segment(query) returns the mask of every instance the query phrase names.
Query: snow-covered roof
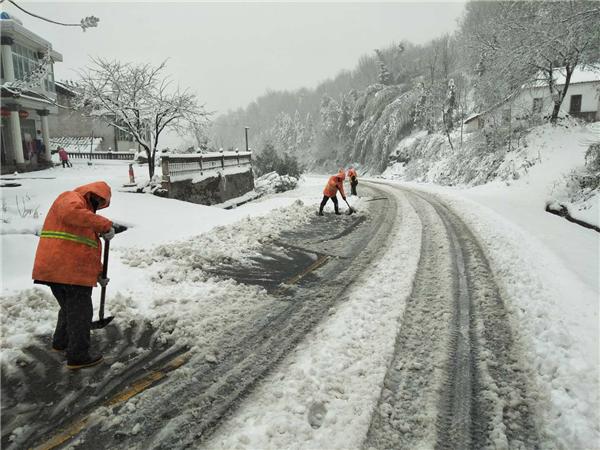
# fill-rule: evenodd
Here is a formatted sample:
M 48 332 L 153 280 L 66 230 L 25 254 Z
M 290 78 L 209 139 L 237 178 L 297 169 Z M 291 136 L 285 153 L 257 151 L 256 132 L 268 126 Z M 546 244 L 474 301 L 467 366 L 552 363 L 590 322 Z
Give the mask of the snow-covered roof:
M 50 138 L 50 145 L 53 150 L 59 146 L 64 147 L 67 152 L 79 152 L 88 153 L 91 151 L 97 151 L 103 139 L 100 137 L 94 137 L 92 142 L 92 136 L 83 136 L 81 137 L 54 137 Z
M 570 84 L 574 84 L 590 82 L 600 82 L 600 65 L 590 65 L 582 67 L 580 66 L 575 68 L 571 76 Z M 566 71 L 564 67 L 554 69 L 553 77 L 555 81 L 556 85 L 564 85 L 566 80 Z M 530 85 L 524 85 L 523 88 L 534 87 L 544 87 L 548 84 L 543 73 L 540 72 L 535 78 Z
M 481 116 L 484 113 L 474 113 L 476 114 L 472 114 L 466 118 L 463 122 L 465 124 L 466 124 Z
M 76 90 L 71 86 L 65 82 L 55 81 L 55 85 L 58 90 L 62 90 L 63 91 L 67 94 L 72 96 L 76 96 L 77 94 Z

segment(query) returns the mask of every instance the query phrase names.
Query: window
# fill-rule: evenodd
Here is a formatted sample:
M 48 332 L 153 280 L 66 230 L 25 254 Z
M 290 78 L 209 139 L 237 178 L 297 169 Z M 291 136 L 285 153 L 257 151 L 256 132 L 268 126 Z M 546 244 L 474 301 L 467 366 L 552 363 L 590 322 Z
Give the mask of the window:
M 24 80 L 31 72 L 37 68 L 41 61 L 38 58 L 38 53 L 35 51 L 18 44 L 12 44 L 12 54 L 14 70 L 14 75 L 16 80 Z M 46 76 L 41 83 L 41 85 L 47 92 L 55 92 L 53 70 L 53 66 L 50 65 Z
M 48 71 L 47 75 L 44 81 L 46 91 L 51 92 L 55 92 L 54 76 L 53 71 L 53 65 L 51 64 Z
M 533 114 L 540 114 L 542 111 L 543 99 L 541 98 L 534 98 L 533 101 Z
M 15 80 L 23 80 L 36 66 L 37 62 L 37 54 L 32 50 L 17 44 L 13 44 L 12 48 L 12 52 Z
M 582 96 L 583 95 L 571 95 L 569 112 L 572 113 L 581 113 Z

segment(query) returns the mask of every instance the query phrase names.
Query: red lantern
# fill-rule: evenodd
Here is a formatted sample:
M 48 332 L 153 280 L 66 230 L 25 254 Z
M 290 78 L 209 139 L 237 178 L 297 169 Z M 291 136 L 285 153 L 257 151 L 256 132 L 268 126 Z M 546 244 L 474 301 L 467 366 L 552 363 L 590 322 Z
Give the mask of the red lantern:
M 4 108 L 0 108 L 0 116 L 3 117 L 9 117 L 10 115 L 10 111 L 8 109 Z
M 28 118 L 29 114 L 28 112 L 24 110 L 20 110 L 19 113 L 19 117 L 22 119 Z

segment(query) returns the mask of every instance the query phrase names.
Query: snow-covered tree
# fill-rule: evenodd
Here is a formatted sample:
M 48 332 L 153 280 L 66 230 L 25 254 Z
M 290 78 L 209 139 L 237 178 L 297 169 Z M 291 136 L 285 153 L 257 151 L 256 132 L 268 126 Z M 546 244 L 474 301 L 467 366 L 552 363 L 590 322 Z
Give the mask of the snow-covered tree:
M 394 78 L 390 72 L 385 61 L 382 52 L 378 49 L 375 50 L 377 57 L 377 63 L 379 69 L 378 78 L 379 83 L 386 85 L 390 85 L 393 84 Z
M 467 45 L 471 48 L 473 66 L 479 77 L 476 90 L 479 101 L 488 107 L 506 98 L 537 75 L 548 86 L 554 105 L 550 120 L 555 122 L 569 87 L 571 76 L 576 67 L 598 61 L 600 50 L 600 4 L 592 1 L 579 0 L 575 1 L 543 2 L 502 1 L 498 2 L 472 2 L 467 5 L 467 11 L 462 26 Z M 566 77 L 563 86 L 556 86 L 556 71 L 560 68 Z
M 192 123 L 198 123 L 208 115 L 203 107 L 199 105 L 194 94 L 175 86 L 164 73 L 165 63 L 155 66 L 148 64 L 132 64 L 94 58 L 88 67 L 79 73 L 77 107 L 89 114 L 101 118 L 111 126 L 130 134 L 146 152 L 150 179 L 154 176 L 155 166 L 155 159 L 160 137 L 167 130 L 177 130 Z
M 454 80 L 450 79 L 448 83 L 448 86 L 446 94 L 446 99 L 444 113 L 444 122 L 447 130 L 451 130 L 453 127 L 453 114 L 456 108 L 456 88 Z

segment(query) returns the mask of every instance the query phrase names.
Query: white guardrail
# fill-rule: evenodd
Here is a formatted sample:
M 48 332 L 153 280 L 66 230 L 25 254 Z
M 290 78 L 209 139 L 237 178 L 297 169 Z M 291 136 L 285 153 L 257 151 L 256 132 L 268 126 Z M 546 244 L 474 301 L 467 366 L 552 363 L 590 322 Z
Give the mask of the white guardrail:
M 224 170 L 228 168 L 247 166 L 251 166 L 252 160 L 252 152 L 220 152 L 218 153 L 211 153 L 184 155 L 165 155 L 161 156 L 161 163 L 163 176 L 162 181 L 167 182 L 176 181 L 203 175 L 206 172 Z

